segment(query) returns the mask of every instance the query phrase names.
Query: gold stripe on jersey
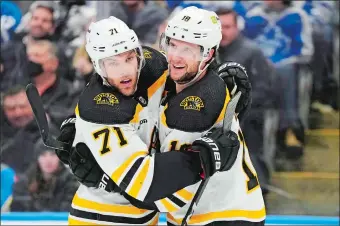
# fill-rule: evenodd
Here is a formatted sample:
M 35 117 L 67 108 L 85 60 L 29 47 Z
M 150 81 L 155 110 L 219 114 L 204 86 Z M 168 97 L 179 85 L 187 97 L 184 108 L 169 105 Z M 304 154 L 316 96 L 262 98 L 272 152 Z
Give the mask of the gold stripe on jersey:
M 261 208 L 263 209 L 257 210 L 229 210 L 223 211 L 213 212 L 202 214 L 193 215 L 190 219 L 188 223 L 189 224 L 196 224 L 201 225 L 205 224 L 209 222 L 217 221 L 221 221 L 225 220 L 230 221 L 234 219 L 238 219 L 242 218 L 242 220 L 247 221 L 261 221 L 265 219 L 266 213 L 265 207 Z M 176 220 L 171 214 L 167 214 L 167 217 L 171 220 L 179 224 L 181 224 L 181 223 L 183 219 L 177 218 Z
M 178 207 L 177 207 L 174 205 L 172 203 L 168 198 L 164 198 L 160 200 L 160 203 L 165 207 L 166 211 L 167 212 L 171 212 L 176 211 L 180 208 Z
M 129 122 L 132 123 L 139 123 L 139 114 L 142 110 L 143 108 L 141 104 L 139 102 L 136 107 L 135 113 L 131 121 Z
M 165 112 L 166 108 L 167 110 L 168 104 L 166 104 L 161 115 L 161 122 L 164 126 L 168 127 L 166 121 L 166 117 Z
M 75 108 L 75 115 L 79 117 L 79 110 L 78 103 Z
M 246 176 L 247 180 L 246 178 L 246 188 L 247 194 L 249 194 L 253 192 L 259 188 L 260 188 L 260 183 L 259 183 L 257 174 L 254 172 L 245 159 L 246 152 L 246 148 L 247 148 L 245 144 L 245 142 L 243 142 L 245 146 L 243 149 L 243 160 L 247 167 L 251 173 L 253 175 L 254 175 L 257 182 L 257 185 L 253 188 L 249 189 L 248 187 L 248 183 L 250 180 L 249 176 L 246 173 L 243 167 L 242 168 L 243 171 Z
M 151 226 L 152 226 L 160 224 L 159 223 L 159 215 L 160 214 L 156 215 L 154 219 L 152 220 L 150 224 L 147 224 Z
M 136 160 L 141 157 L 143 157 L 147 155 L 149 153 L 146 151 L 140 151 L 135 153 L 131 156 L 114 171 L 111 176 L 112 180 L 118 184 L 119 184 L 120 179 L 124 179 L 121 177 L 123 176 L 125 172 L 129 170 L 129 166 Z
M 194 194 L 190 192 L 185 189 L 182 189 L 180 190 L 175 193 L 174 194 L 179 197 L 183 199 L 184 200 L 188 201 L 192 200 L 192 199 L 194 196 Z
M 166 216 L 167 222 L 171 222 L 169 223 L 176 225 L 181 225 L 181 221 L 183 220 L 179 219 L 175 219 L 170 213 L 167 213 Z
M 142 168 L 135 179 L 131 187 L 127 193 L 134 198 L 136 198 L 138 195 L 142 187 L 144 181 L 146 177 L 149 170 L 150 162 L 150 158 L 146 159 L 143 160 L 146 160 L 143 167 Z
M 226 96 L 224 104 L 222 111 L 221 111 L 219 116 L 217 120 L 216 119 L 216 123 L 217 123 L 223 120 L 224 118 L 226 109 L 228 104 L 230 100 L 230 97 L 228 89 L 226 87 Z
M 150 99 L 154 94 L 161 86 L 165 84 L 167 77 L 168 73 L 168 70 L 169 69 L 165 70 L 161 76 L 161 77 L 158 78 L 156 82 L 155 82 L 149 87 L 147 91 L 148 93 L 148 98 Z
M 180 149 L 177 149 L 177 145 L 179 142 L 179 140 L 172 140 L 169 142 L 169 146 L 167 151 L 175 151 Z
M 246 177 L 246 184 L 245 182 L 247 194 L 249 194 L 256 190 L 256 189 L 260 188 L 260 183 L 259 183 L 257 174 L 252 169 L 249 165 L 245 158 L 246 152 L 248 153 L 248 156 L 250 160 L 249 153 L 243 134 L 241 130 L 239 130 L 237 134 L 242 148 L 242 163 L 241 165 L 242 171 Z M 249 189 L 248 186 L 248 182 L 251 180 L 245 171 L 243 164 L 244 163 L 250 172 L 255 178 L 257 182 L 257 185 L 253 188 Z
M 75 194 L 72 203 L 73 208 L 75 208 L 79 207 L 84 209 L 95 210 L 98 212 L 103 212 L 121 214 L 139 215 L 148 212 L 149 210 L 140 209 L 136 207 L 131 205 L 131 206 L 122 205 L 106 204 L 93 201 L 82 198 Z

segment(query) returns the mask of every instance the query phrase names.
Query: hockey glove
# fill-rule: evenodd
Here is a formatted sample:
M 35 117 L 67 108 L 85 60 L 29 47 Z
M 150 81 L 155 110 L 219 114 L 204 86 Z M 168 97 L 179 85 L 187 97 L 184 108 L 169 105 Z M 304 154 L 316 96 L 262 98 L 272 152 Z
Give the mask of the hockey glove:
M 71 145 L 72 145 L 73 142 L 75 137 L 76 131 L 75 125 L 76 119 L 75 115 L 72 115 L 65 120 L 64 120 L 60 128 L 61 133 L 60 134 L 57 138 L 57 140 L 67 143 Z M 60 160 L 65 164 L 69 165 L 69 160 L 70 150 L 66 151 L 57 150 L 57 148 L 55 151 Z
M 79 143 L 71 149 L 69 161 L 69 165 L 71 170 L 73 174 L 79 182 L 88 187 L 99 188 L 104 189 L 109 192 L 116 190 L 118 188 L 110 178 L 101 168 L 95 159 L 90 150 L 85 143 Z
M 240 90 L 242 94 L 236 108 L 235 112 L 239 114 L 238 117 L 241 121 L 245 115 L 245 114 L 251 105 L 251 84 L 248 77 L 246 70 L 242 65 L 235 62 L 225 62 L 219 66 L 217 71 L 219 76 L 224 80 L 232 97 L 234 95 Z
M 205 177 L 210 177 L 215 173 L 219 171 L 228 171 L 232 167 L 236 160 L 240 145 L 237 135 L 232 131 L 230 131 L 225 135 L 222 128 L 212 128 L 207 134 L 200 138 L 196 140 L 192 143 L 191 151 L 199 152 L 201 162 Z

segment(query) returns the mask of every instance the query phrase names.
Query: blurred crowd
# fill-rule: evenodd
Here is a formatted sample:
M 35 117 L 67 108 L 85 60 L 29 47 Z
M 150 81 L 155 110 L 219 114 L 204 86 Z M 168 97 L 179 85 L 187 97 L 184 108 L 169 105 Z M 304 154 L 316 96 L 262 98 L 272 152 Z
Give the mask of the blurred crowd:
M 252 106 L 241 125 L 264 193 L 268 193 L 267 187 L 270 183 L 271 173 L 277 171 L 302 170 L 298 168 L 287 167 L 287 163 L 301 160 L 305 152 L 305 130 L 318 127 L 316 118 L 320 117 L 323 112 L 338 111 L 339 71 L 337 65 L 339 50 L 338 42 L 339 20 L 338 1 L 291 1 L 287 0 L 243 1 L 147 1 L 133 0 L 107 1 L 64 0 L 60 1 L 1 1 L 1 53 L 0 57 L 1 69 L 0 81 L 1 103 L 0 116 L 1 138 L 1 211 L 68 211 L 73 196 L 79 184 L 58 159 L 53 150 L 43 146 L 33 113 L 25 93 L 25 86 L 29 83 L 35 84 L 42 98 L 52 134 L 57 135 L 62 121 L 74 111 L 77 99 L 89 78 L 94 72 L 91 61 L 85 50 L 85 34 L 91 21 L 115 16 L 122 20 L 137 33 L 142 44 L 158 49 L 159 36 L 164 30 L 168 19 L 182 8 L 192 5 L 217 12 L 221 22 L 223 37 L 219 48 L 218 62 L 235 61 L 244 65 L 252 84 Z

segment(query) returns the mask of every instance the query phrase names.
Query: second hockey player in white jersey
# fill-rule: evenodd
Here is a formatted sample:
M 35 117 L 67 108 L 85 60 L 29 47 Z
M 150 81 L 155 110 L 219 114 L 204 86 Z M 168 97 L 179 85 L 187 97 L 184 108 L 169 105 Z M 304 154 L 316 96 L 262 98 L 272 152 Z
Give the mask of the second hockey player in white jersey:
M 222 134 L 213 130 L 208 139 L 197 139 L 206 134 L 213 127 L 221 127 L 224 113 L 230 99 L 230 95 L 223 82 L 209 66 L 213 60 L 221 40 L 221 26 L 217 15 L 213 12 L 193 7 L 189 7 L 184 9 L 170 20 L 161 41 L 164 50 L 169 64 L 170 77 L 176 84 L 175 88 L 169 91 L 163 101 L 160 114 L 159 135 L 161 145 L 160 152 L 194 150 L 198 144 L 205 145 L 209 149 L 209 142 L 214 143 L 216 138 Z M 226 226 L 247 225 L 263 225 L 266 214 L 265 207 L 260 186 L 249 156 L 248 149 L 241 130 L 238 119 L 234 117 L 231 130 L 236 133 L 241 144 L 235 164 L 231 166 L 229 170 L 223 170 L 211 176 L 197 206 L 187 224 L 191 225 L 222 225 Z M 160 210 L 168 213 L 166 218 L 170 224 L 181 224 L 188 210 L 189 203 L 180 209 L 176 206 L 166 206 Z M 186 188 L 190 193 L 195 193 L 201 181 Z M 192 143 L 192 147 L 188 148 Z

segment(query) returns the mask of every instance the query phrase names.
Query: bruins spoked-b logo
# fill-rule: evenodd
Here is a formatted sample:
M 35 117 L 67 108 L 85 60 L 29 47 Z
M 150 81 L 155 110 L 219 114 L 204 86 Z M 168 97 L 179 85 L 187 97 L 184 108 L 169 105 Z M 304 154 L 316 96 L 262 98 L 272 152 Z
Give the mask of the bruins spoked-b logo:
M 203 102 L 201 98 L 196 96 L 187 96 L 180 104 L 180 106 L 184 108 L 184 110 L 195 110 L 200 111 L 204 106 Z
M 96 95 L 94 99 L 95 102 L 96 100 L 96 104 L 101 104 L 114 106 L 112 105 L 117 104 L 119 103 L 119 101 L 116 96 L 111 93 L 101 93 L 97 95 Z

